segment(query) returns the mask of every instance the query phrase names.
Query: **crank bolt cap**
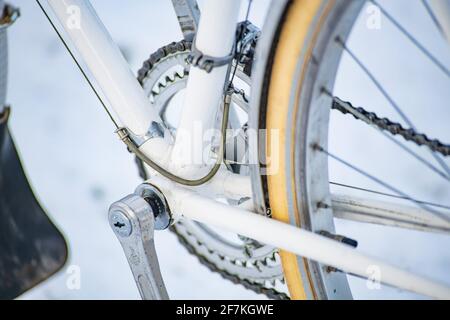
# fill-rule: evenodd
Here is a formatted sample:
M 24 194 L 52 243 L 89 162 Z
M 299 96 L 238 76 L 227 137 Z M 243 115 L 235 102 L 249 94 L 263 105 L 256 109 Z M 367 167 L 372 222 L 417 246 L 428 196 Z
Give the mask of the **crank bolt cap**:
M 131 222 L 127 216 L 122 212 L 118 211 L 113 211 L 110 216 L 110 222 L 111 226 L 116 234 L 122 237 L 127 237 L 131 235 L 132 231 L 132 227 Z

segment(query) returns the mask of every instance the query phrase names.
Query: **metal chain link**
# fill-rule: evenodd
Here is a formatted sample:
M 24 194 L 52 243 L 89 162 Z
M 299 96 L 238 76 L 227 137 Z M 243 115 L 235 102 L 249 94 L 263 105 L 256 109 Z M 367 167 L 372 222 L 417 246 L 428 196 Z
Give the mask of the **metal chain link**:
M 337 97 L 333 97 L 332 109 L 339 111 L 344 114 L 351 114 L 356 119 L 375 126 L 384 131 L 386 131 L 393 135 L 397 135 L 402 137 L 407 141 L 413 142 L 419 146 L 426 146 L 432 150 L 446 156 L 450 156 L 450 146 L 443 143 L 436 139 L 430 139 L 427 135 L 419 133 L 412 129 L 406 129 L 401 124 L 394 122 L 387 118 L 381 118 L 376 113 L 368 111 L 361 107 L 356 108 L 349 102 L 343 101 Z M 192 254 L 197 257 L 201 264 L 202 264 L 212 271 L 218 273 L 224 278 L 236 284 L 241 284 L 246 288 L 259 294 L 263 294 L 272 299 L 287 300 L 289 299 L 288 295 L 277 291 L 271 288 L 266 288 L 262 283 L 255 283 L 231 274 L 221 269 L 198 252 L 177 230 L 172 226 L 171 231 L 175 233 L 181 244 Z M 187 41 L 183 40 L 181 41 L 172 43 L 159 49 L 146 60 L 138 73 L 138 80 L 142 85 L 148 73 L 156 64 L 169 55 L 181 51 L 190 50 L 192 43 Z M 142 162 L 136 159 L 138 166 L 140 176 L 145 180 L 147 176 Z M 235 92 L 243 95 L 244 100 L 249 101 L 243 92 Z M 361 117 L 355 115 L 360 113 Z M 354 110 L 353 114 L 350 110 Z
M 141 68 L 138 72 L 138 80 L 140 83 L 142 85 L 149 72 L 153 69 L 154 65 L 169 55 L 179 52 L 189 50 L 191 49 L 192 43 L 185 40 L 182 40 L 178 42 L 173 42 L 168 45 L 162 47 L 152 54 L 150 56 L 143 64 Z
M 431 139 L 427 137 L 427 135 L 416 132 L 413 128 L 407 129 L 400 124 L 392 121 L 387 118 L 382 118 L 378 116 L 374 112 L 370 112 L 361 107 L 355 108 L 351 103 L 342 100 L 337 97 L 333 97 L 332 109 L 337 110 L 345 114 L 351 114 L 355 119 L 360 120 L 366 123 L 374 125 L 380 129 L 388 132 L 393 135 L 397 135 L 402 137 L 407 141 L 413 142 L 419 146 L 426 146 L 434 152 L 439 153 L 444 156 L 450 156 L 450 145 L 445 144 L 436 139 Z M 356 116 L 361 114 L 361 117 Z
M 252 291 L 258 294 L 262 294 L 267 296 L 268 298 L 278 300 L 290 300 L 288 295 L 271 288 L 267 288 L 261 284 L 252 282 L 246 279 L 242 279 L 235 275 L 230 274 L 224 270 L 220 269 L 214 264 L 210 262 L 207 258 L 197 252 L 193 246 L 181 235 L 177 232 L 176 228 L 172 227 L 169 229 L 176 234 L 179 241 L 188 251 L 190 253 L 197 257 L 200 263 L 202 264 L 212 271 L 217 273 L 225 279 L 230 281 L 235 284 L 239 284 Z

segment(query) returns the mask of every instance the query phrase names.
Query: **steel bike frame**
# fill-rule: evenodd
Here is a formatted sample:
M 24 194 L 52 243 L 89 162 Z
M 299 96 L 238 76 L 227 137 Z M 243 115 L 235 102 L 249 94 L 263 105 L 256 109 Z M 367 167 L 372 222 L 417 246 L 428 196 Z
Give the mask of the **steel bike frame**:
M 217 226 L 334 267 L 345 272 L 367 278 L 374 265 L 379 269 L 382 283 L 438 298 L 450 298 L 450 288 L 436 282 L 389 265 L 378 259 L 367 256 L 348 246 L 313 233 L 249 212 L 253 210 L 252 205 L 245 208 L 228 206 L 201 195 L 206 193 L 234 198 L 251 197 L 252 193 L 250 178 L 232 174 L 223 168 L 208 185 L 193 189 L 183 188 L 155 174 L 150 182 L 163 191 L 176 218 L 183 216 L 200 222 Z M 162 123 L 160 117 L 152 107 L 148 99 L 122 55 L 88 0 L 48 0 L 49 5 L 58 19 L 62 28 L 83 60 L 99 88 L 109 104 L 108 108 L 119 125 L 126 128 L 142 142 L 139 147 L 145 155 L 174 172 L 189 176 L 201 170 L 204 165 L 191 165 L 191 159 L 185 156 L 184 147 L 187 142 L 183 134 L 178 133 L 173 144 L 160 137 L 145 138 L 151 122 Z M 191 68 L 180 124 L 177 132 L 192 133 L 196 123 L 205 128 L 213 127 L 228 72 L 228 66 L 214 68 L 210 74 L 198 68 Z M 233 48 L 236 26 L 238 22 L 241 0 L 207 0 L 203 9 L 195 41 L 196 48 L 205 54 L 214 57 L 223 57 L 229 55 Z M 194 0 L 174 1 L 179 4 L 185 2 L 192 7 Z M 342 211 L 351 213 L 351 200 Z M 384 204 L 378 202 L 376 208 L 386 208 Z M 412 213 L 414 219 L 421 213 L 416 211 Z

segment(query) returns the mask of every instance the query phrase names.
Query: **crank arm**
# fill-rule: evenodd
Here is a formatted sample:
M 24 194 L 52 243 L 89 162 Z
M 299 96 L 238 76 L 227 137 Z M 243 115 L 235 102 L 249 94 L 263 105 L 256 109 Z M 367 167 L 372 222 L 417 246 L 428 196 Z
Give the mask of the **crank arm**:
M 129 195 L 119 201 L 112 204 L 109 210 L 109 223 L 121 244 L 129 264 L 142 299 L 147 300 L 168 300 L 169 298 L 162 276 L 159 265 L 154 243 L 154 232 L 155 228 L 167 227 L 169 222 L 166 214 L 164 217 L 165 204 L 163 198 L 159 198 L 154 192 L 158 192 L 157 190 L 145 185 L 145 190 Z

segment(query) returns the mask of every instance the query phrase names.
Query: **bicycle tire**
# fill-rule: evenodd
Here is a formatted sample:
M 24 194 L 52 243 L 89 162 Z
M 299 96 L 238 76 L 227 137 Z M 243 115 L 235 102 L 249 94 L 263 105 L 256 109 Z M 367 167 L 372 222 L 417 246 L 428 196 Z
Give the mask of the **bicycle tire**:
M 258 141 L 259 149 L 264 150 L 266 159 L 272 159 L 272 155 L 277 154 L 278 161 L 260 162 L 267 164 L 268 176 L 262 177 L 261 187 L 255 193 L 264 193 L 263 199 L 275 219 L 316 232 L 307 210 L 300 205 L 302 195 L 295 191 L 296 180 L 302 179 L 302 170 L 294 167 L 295 157 L 298 153 L 296 138 L 299 134 L 298 125 L 299 117 L 308 122 L 309 109 L 304 107 L 312 98 L 314 91 L 312 87 L 320 68 L 320 63 L 327 46 L 333 45 L 333 39 L 338 29 L 345 38 L 349 33 L 364 4 L 362 0 L 351 1 L 333 0 L 296 0 L 283 2 L 283 12 L 270 39 L 265 39 L 261 45 L 271 44 L 270 50 L 259 50 L 267 56 L 261 60 L 266 61 L 266 65 L 260 69 L 254 80 L 255 95 L 254 104 L 256 104 L 258 129 L 266 129 L 265 141 Z M 341 273 L 328 273 L 323 266 L 315 262 L 285 251 L 280 251 L 282 264 L 291 299 L 348 299 L 352 298 L 346 275 Z M 325 59 L 334 59 L 330 65 L 332 70 L 327 70 L 332 74 L 336 74 L 342 50 Z M 334 225 L 331 211 L 324 215 L 325 231 L 334 232 Z M 273 147 L 270 133 L 274 130 L 279 131 L 279 146 Z M 302 99 L 302 105 L 295 102 Z M 260 203 L 256 203 L 256 207 L 261 207 Z

